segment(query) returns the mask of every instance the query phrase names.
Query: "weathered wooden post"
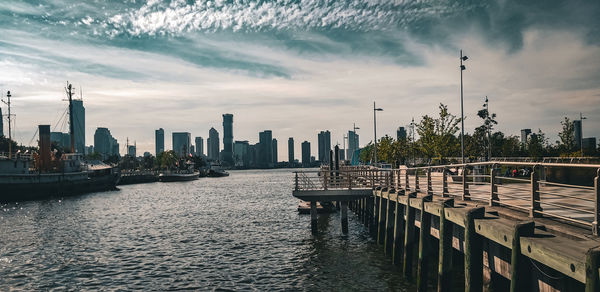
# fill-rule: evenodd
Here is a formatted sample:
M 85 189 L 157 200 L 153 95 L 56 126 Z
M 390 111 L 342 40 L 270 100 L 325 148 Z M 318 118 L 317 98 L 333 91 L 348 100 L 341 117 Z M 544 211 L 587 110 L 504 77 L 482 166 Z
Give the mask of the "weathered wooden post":
M 341 216 L 342 232 L 343 234 L 347 234 L 348 232 L 348 201 L 341 201 Z
M 382 244 L 384 243 L 385 235 L 385 227 L 387 215 L 388 201 L 387 196 L 389 195 L 388 190 L 387 188 L 383 188 L 380 193 L 380 202 L 378 218 L 377 241 L 378 244 Z
M 490 191 L 489 206 L 494 206 L 498 205 L 497 201 L 499 200 L 498 194 L 498 190 L 496 182 L 496 170 L 495 165 L 491 165 L 490 176 Z
M 387 209 L 386 214 L 387 212 L 385 228 L 384 248 L 384 252 L 386 255 L 392 253 L 393 236 L 394 214 L 395 206 L 397 198 L 393 200 L 390 198 L 397 197 L 397 193 L 395 189 L 391 189 L 388 194 L 387 199 Z
M 600 266 L 600 247 L 596 247 L 589 250 L 586 254 L 586 266 L 585 264 L 586 273 L 585 292 L 591 292 L 600 291 L 600 278 L 599 271 L 598 267 Z
M 433 189 L 431 177 L 431 168 L 430 166 L 427 170 L 427 193 L 428 195 L 432 195 L 433 193 Z
M 540 211 L 542 211 L 541 204 L 540 204 L 539 181 L 539 177 L 537 167 L 533 166 L 533 171 L 531 174 L 531 197 L 530 195 L 531 201 L 531 205 L 529 213 L 529 217 L 531 218 L 536 217 L 541 217 Z
M 600 169 L 598 169 L 597 172 L 596 176 L 594 180 L 594 195 L 595 193 L 594 200 L 594 220 L 592 224 L 592 228 L 593 234 L 597 236 L 600 234 L 598 225 L 600 220 Z
M 408 167 L 405 171 L 405 194 L 408 194 L 410 191 L 409 176 L 408 169 L 409 171 Z
M 464 256 L 465 278 L 465 292 L 482 291 L 483 287 L 483 240 L 481 236 L 476 233 L 474 219 L 483 219 L 485 215 L 485 211 L 484 207 L 477 207 L 467 211 L 464 221 Z
M 431 233 L 431 214 L 425 211 L 425 202 L 431 202 L 432 198 L 432 195 L 428 195 L 423 197 L 420 204 L 421 209 L 420 216 L 419 247 L 418 257 L 417 276 L 417 291 L 427 291 L 428 273 L 428 264 L 430 259 L 426 258 L 430 255 L 430 250 L 431 241 L 430 237 Z
M 448 182 L 447 169 L 444 167 L 442 170 L 442 185 L 443 183 L 442 190 L 442 197 L 449 197 Z
M 532 236 L 534 232 L 535 224 L 533 221 L 523 222 L 515 224 L 511 249 L 511 277 L 510 292 L 526 291 L 529 290 L 527 286 L 530 280 L 531 273 L 528 267 L 528 260 L 521 252 L 520 240 L 522 236 Z
M 317 232 L 318 227 L 317 222 L 318 224 L 317 217 L 317 202 L 315 201 L 311 201 L 310 203 L 311 225 L 311 230 L 313 234 L 316 234 Z
M 295 175 L 295 190 L 298 191 L 299 189 L 299 182 L 298 173 L 296 170 Z
M 405 228 L 404 227 L 404 206 L 401 204 L 399 196 L 396 197 L 395 212 L 394 210 L 395 219 L 393 240 L 392 255 L 392 260 L 393 264 L 397 265 L 401 264 L 404 239 L 403 237 Z M 403 195 L 409 194 L 404 192 Z M 400 195 L 400 193 L 397 194 Z
M 414 249 L 415 229 L 415 211 L 410 205 L 410 199 L 416 197 L 416 192 L 408 195 L 409 197 L 407 200 L 405 211 L 406 217 L 404 237 L 404 242 L 403 265 L 403 271 L 404 277 L 408 279 L 412 279 L 412 271 Z
M 462 191 L 463 189 L 462 196 L 462 200 L 470 200 L 469 187 L 468 188 L 467 175 L 467 166 L 465 165 L 463 165 L 462 174 Z
M 420 190 L 419 183 L 419 179 L 418 175 L 419 173 L 419 169 L 415 169 L 415 191 L 418 193 Z
M 443 201 L 441 205 L 440 214 L 439 243 L 438 283 L 438 292 L 446 292 L 451 290 L 452 268 L 453 242 L 453 223 L 446 219 L 446 208 L 450 208 L 454 207 L 454 199 L 450 198 Z

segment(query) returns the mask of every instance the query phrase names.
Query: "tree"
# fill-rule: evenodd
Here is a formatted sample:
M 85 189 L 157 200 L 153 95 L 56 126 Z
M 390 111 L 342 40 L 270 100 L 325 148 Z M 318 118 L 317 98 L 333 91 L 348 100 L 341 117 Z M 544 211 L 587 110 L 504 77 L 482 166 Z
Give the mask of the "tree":
M 495 121 L 496 115 L 495 113 L 490 114 L 484 104 L 484 108 L 478 111 L 477 116 L 483 119 L 483 124 L 476 128 L 473 135 L 475 146 L 477 152 L 472 154 L 479 157 L 485 157 L 489 159 L 488 154 L 489 156 L 488 150 L 491 145 L 493 145 L 493 136 L 491 135 L 494 125 L 498 124 L 496 120 Z
M 178 160 L 177 154 L 172 150 L 168 150 L 158 154 L 156 161 L 157 164 L 160 169 L 167 169 L 167 170 L 175 168 Z
M 9 142 L 11 145 L 13 153 L 17 151 L 17 143 L 13 140 L 9 140 L 9 138 L 4 136 L 0 136 L 0 152 L 8 152 L 9 150 Z
M 566 155 L 568 156 L 571 152 L 576 151 L 575 147 L 576 147 L 574 124 L 575 123 L 565 116 L 563 121 L 561 121 L 562 129 L 558 134 L 560 141 L 555 141 L 558 145 L 558 149 L 561 153 L 561 155 Z
M 142 163 L 141 165 L 143 169 L 153 169 L 155 164 L 155 157 L 151 155 L 147 155 L 142 158 Z
M 539 158 L 544 156 L 549 145 L 547 139 L 545 135 L 541 130 L 542 129 L 538 129 L 538 133 L 532 134 L 530 136 L 528 140 L 527 147 L 528 153 L 529 151 L 529 156 L 533 158 Z
M 427 115 L 423 116 L 421 122 L 417 126 L 416 130 L 420 137 L 418 143 L 419 149 L 425 157 L 430 159 L 435 157 L 437 159 L 441 162 L 445 161 L 445 159 L 453 154 L 455 154 L 459 144 L 455 135 L 459 130 L 458 125 L 461 121 L 461 119 L 449 113 L 446 105 L 440 103 L 439 110 L 439 117 L 435 119 Z

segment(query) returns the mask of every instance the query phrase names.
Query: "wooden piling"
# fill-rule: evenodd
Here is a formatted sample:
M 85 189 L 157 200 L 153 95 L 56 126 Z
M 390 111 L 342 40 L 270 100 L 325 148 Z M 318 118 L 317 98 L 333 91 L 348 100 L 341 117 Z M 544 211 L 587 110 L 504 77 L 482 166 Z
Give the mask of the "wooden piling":
M 398 265 L 402 262 L 402 253 L 403 249 L 404 237 L 403 238 L 405 228 L 404 227 L 405 220 L 404 219 L 403 205 L 400 203 L 400 199 L 397 195 L 396 200 L 394 215 L 394 232 L 393 237 L 392 256 L 392 260 L 393 264 Z
M 485 213 L 485 208 L 481 207 L 477 207 L 467 211 L 464 220 L 464 249 L 465 283 L 465 292 L 482 291 L 483 287 L 483 240 L 481 236 L 476 233 L 474 219 L 480 219 L 484 217 Z
M 517 223 L 514 228 L 512 241 L 511 254 L 511 277 L 510 292 L 526 291 L 529 290 L 527 285 L 530 280 L 530 271 L 528 267 L 528 262 L 526 257 L 521 254 L 521 236 L 533 236 L 535 224 L 531 221 L 525 222 Z
M 453 231 L 453 223 L 446 219 L 445 209 L 454 207 L 454 199 L 452 198 L 442 202 L 440 210 L 439 246 L 438 278 L 438 292 L 446 292 L 451 290 L 452 268 L 452 259 L 453 249 L 452 245 Z
M 313 234 L 316 234 L 317 232 L 317 202 L 315 201 L 311 201 L 310 204 L 311 223 L 311 230 Z
M 348 232 L 348 201 L 341 201 L 341 218 L 342 232 L 343 234 L 347 234 Z
M 384 250 L 386 255 L 392 255 L 393 238 L 394 222 L 395 224 L 394 218 L 395 218 L 394 214 L 396 202 L 396 199 L 390 199 L 398 197 L 396 192 L 393 188 L 388 195 L 387 206 L 386 226 L 385 229 L 385 239 Z
M 428 195 L 422 198 L 421 203 L 419 240 L 419 251 L 418 255 L 417 276 L 417 291 L 427 291 L 428 273 L 428 264 L 430 259 L 426 257 L 430 256 L 430 250 L 431 218 L 431 214 L 425 211 L 425 202 L 431 202 L 432 198 L 432 195 Z M 428 173 L 428 179 L 430 176 Z
M 600 247 L 596 247 L 589 250 L 586 254 L 586 276 L 585 291 L 588 292 L 596 291 L 600 291 L 600 278 L 599 274 L 600 260 Z
M 416 193 L 410 193 L 405 208 L 406 219 L 405 226 L 404 238 L 403 261 L 403 271 L 404 277 L 410 280 L 412 277 L 412 271 L 414 247 L 415 227 L 415 211 L 410 205 L 410 198 L 414 198 L 416 195 Z
M 385 227 L 387 215 L 388 202 L 389 200 L 383 196 L 385 195 L 386 197 L 390 194 L 388 192 L 387 194 L 387 189 L 382 189 L 381 193 L 380 194 L 380 203 L 379 214 L 377 232 L 377 242 L 378 244 L 382 244 L 384 243 L 385 235 Z

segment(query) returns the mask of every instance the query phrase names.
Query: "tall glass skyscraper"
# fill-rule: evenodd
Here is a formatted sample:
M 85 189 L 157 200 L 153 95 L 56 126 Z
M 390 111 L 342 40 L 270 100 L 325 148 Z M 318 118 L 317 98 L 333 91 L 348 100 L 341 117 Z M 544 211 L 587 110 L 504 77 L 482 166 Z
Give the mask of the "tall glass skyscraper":
M 233 163 L 233 114 L 223 114 L 223 146 L 224 144 L 223 153 L 223 160 L 229 163 Z
M 159 153 L 164 152 L 164 129 L 162 128 L 157 129 L 159 130 L 155 130 L 155 155 L 158 155 Z
M 84 154 L 85 152 L 85 109 L 83 105 L 83 100 L 72 100 L 73 110 L 73 121 L 74 125 L 73 129 L 74 133 L 73 132 L 74 138 L 74 149 L 76 153 Z

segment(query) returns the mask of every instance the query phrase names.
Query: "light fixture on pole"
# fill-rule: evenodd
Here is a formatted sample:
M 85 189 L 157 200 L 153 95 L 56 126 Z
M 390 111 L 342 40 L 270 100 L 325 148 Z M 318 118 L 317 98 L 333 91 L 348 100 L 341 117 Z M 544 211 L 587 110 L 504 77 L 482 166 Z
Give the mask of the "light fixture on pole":
M 415 158 L 415 140 L 414 135 L 415 131 L 414 128 L 415 124 L 414 121 L 414 117 L 413 117 L 410 125 L 411 127 L 411 133 L 412 139 L 411 148 L 411 152 L 413 160 L 413 167 L 416 163 Z
M 374 125 L 374 163 L 376 167 L 377 165 L 377 142 L 376 125 L 376 112 L 379 111 L 383 111 L 383 109 L 381 108 L 377 108 L 375 102 L 373 103 Z
M 467 68 L 463 65 L 463 61 L 465 61 L 469 58 L 467 56 L 463 56 L 462 51 L 461 49 L 460 52 L 460 81 L 461 105 L 461 151 L 462 163 L 465 163 L 464 148 L 464 118 L 463 97 L 463 71 Z
M 584 156 L 583 147 L 583 120 L 588 118 L 586 117 L 584 117 L 580 111 L 580 142 L 581 154 L 582 158 Z

